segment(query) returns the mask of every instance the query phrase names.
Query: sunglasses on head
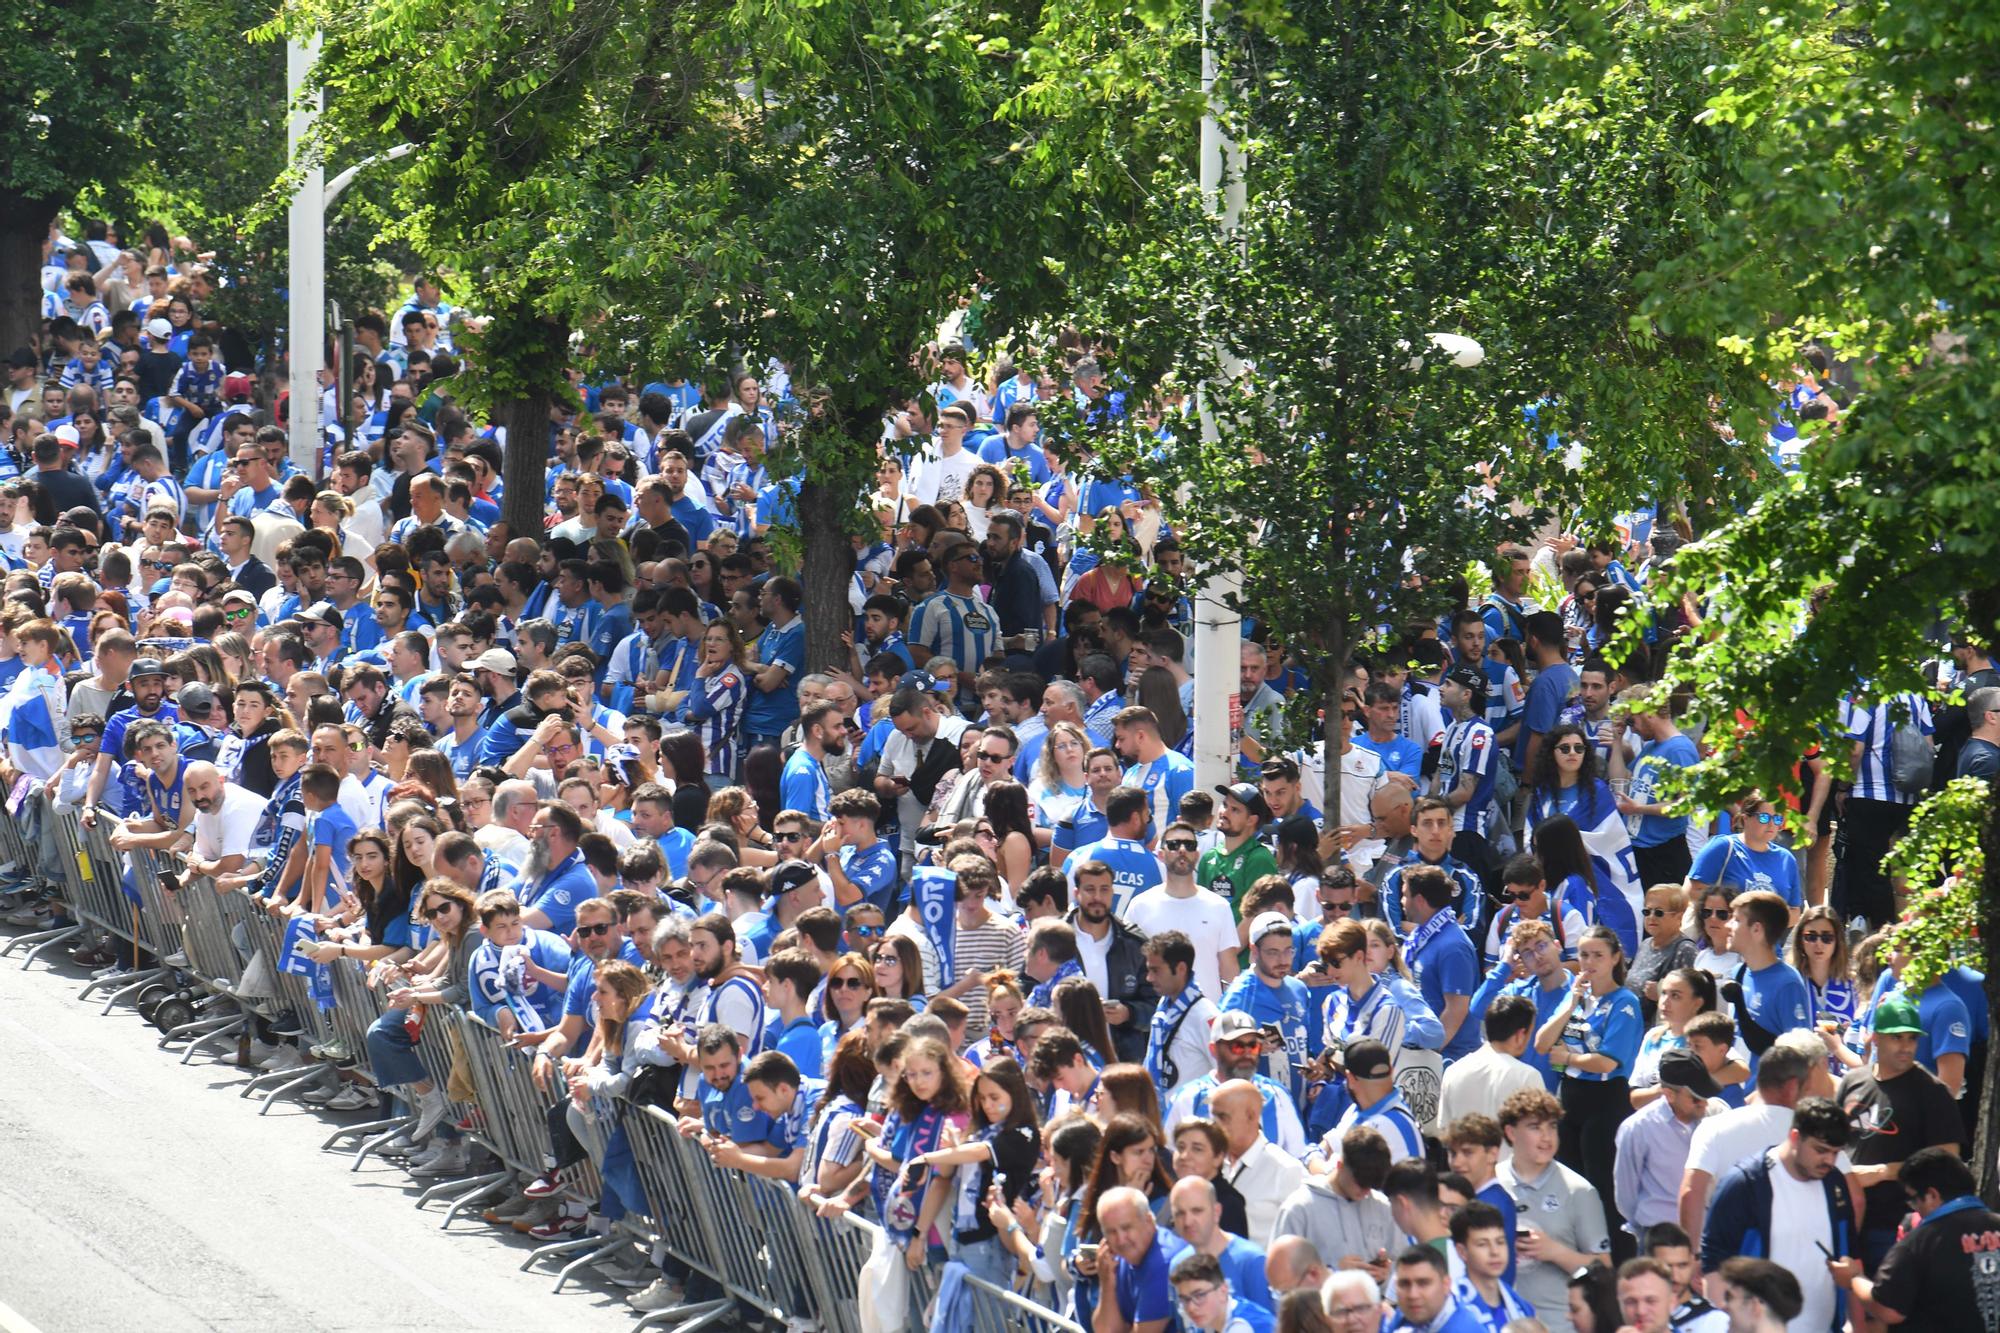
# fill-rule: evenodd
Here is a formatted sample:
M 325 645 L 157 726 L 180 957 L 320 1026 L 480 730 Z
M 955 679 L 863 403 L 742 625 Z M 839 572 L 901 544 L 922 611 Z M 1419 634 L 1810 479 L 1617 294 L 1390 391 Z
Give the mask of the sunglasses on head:
M 574 934 L 581 938 L 586 937 L 607 935 L 612 925 L 608 921 L 588 925 L 580 924 L 574 927 Z

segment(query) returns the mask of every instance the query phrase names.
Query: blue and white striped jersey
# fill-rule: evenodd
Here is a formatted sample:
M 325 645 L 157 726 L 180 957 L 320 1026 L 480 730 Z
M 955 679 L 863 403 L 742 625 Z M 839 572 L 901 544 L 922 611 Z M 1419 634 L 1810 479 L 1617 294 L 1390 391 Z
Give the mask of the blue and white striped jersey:
M 1890 751 L 1894 728 L 1912 722 L 1927 736 L 1933 734 L 1933 719 L 1927 702 L 1915 694 L 1906 693 L 1866 708 L 1851 699 L 1842 704 L 1841 720 L 1844 736 L 1862 746 L 1850 796 L 1913 806 L 1923 793 L 1906 793 L 1894 787 Z
M 1463 774 L 1477 775 L 1478 782 L 1471 799 L 1453 812 L 1453 828 L 1485 834 L 1493 796 L 1498 748 L 1493 729 L 1485 721 L 1476 718 L 1453 721 L 1441 737 L 1438 767 L 1438 790 L 1441 795 L 1457 788 Z

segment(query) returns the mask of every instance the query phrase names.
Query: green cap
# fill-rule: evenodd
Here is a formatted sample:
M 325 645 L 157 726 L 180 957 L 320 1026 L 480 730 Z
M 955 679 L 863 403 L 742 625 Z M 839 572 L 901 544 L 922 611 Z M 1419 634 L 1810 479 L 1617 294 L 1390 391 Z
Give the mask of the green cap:
M 1917 1004 L 1900 992 L 1885 996 L 1875 1007 L 1872 1024 L 1875 1034 L 1899 1034 L 1922 1035 L 1923 1031 L 1919 1019 L 1919 1010 Z

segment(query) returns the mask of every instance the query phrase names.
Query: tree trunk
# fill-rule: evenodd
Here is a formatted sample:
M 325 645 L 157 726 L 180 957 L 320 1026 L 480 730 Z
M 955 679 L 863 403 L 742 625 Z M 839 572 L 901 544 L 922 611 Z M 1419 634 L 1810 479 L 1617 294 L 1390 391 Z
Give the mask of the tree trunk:
M 1341 755 L 1345 724 L 1343 692 L 1348 638 L 1345 620 L 1337 614 L 1330 629 L 1327 647 L 1329 656 L 1327 684 L 1323 705 L 1324 717 L 1321 728 L 1324 747 L 1323 801 L 1322 810 L 1325 830 L 1331 833 L 1344 822 L 1341 817 L 1342 774 Z
M 803 613 L 806 637 L 806 671 L 819 671 L 829 664 L 847 662 L 847 651 L 839 636 L 855 623 L 847 595 L 852 574 L 852 551 L 844 526 L 853 508 L 853 496 L 839 488 L 806 479 L 801 486 L 796 507 L 800 527 L 801 561 L 800 579 L 804 592 Z
M 530 390 L 526 395 L 494 404 L 494 422 L 505 429 L 506 445 L 503 457 L 504 503 L 503 518 L 511 535 L 543 539 L 549 445 L 549 418 L 554 396 L 547 390 Z
M 541 539 L 544 533 L 546 473 L 550 458 L 550 412 L 563 385 L 570 329 L 566 323 L 542 317 L 528 298 L 496 313 L 471 350 L 473 359 L 494 388 L 493 420 L 506 431 L 502 473 L 505 489 L 503 516 L 511 536 Z
M 1984 988 L 1989 1013 L 2000 1013 L 2000 783 L 1990 783 L 1986 822 L 1981 836 L 1983 912 L 1979 927 L 1985 977 Z M 1989 1206 L 2000 1206 L 2000 1056 L 1996 1056 L 1990 1034 L 1981 1089 L 1972 1168 L 1980 1193 Z
M 61 207 L 56 200 L 16 199 L 0 211 L 0 356 L 22 347 L 35 348 L 39 346 L 42 250 L 49 226 Z

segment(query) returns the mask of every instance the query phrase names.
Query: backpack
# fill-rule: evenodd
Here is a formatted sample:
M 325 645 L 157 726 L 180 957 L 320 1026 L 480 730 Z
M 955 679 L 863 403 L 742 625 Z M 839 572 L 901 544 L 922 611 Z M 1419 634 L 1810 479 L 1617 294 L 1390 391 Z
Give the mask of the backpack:
M 1930 787 L 1933 775 L 1935 757 L 1931 741 L 1913 719 L 1893 724 L 1889 739 L 1888 753 L 1890 782 L 1898 792 L 1914 795 L 1926 792 Z

